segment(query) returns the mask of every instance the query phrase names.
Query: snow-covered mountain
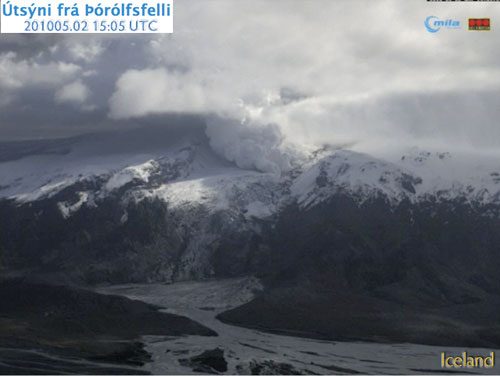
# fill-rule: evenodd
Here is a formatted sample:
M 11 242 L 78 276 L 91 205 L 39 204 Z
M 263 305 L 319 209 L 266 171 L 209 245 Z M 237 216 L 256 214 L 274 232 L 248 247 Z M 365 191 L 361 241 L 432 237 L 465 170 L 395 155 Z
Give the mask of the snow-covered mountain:
M 243 169 L 214 153 L 202 127 L 170 130 L 160 126 L 129 131 L 78 137 L 74 139 L 0 143 L 0 276 L 19 276 L 87 285 L 107 283 L 158 282 L 249 276 L 259 277 L 266 287 L 261 297 L 220 317 L 225 321 L 241 325 L 332 338 L 378 340 L 389 333 L 395 341 L 450 344 L 457 332 L 464 333 L 461 344 L 498 345 L 497 326 L 500 280 L 498 272 L 500 265 L 500 164 L 494 157 L 415 149 L 392 151 L 390 156 L 374 155 L 344 148 L 324 147 L 292 162 L 292 168 L 280 173 Z M 451 314 L 457 324 L 436 335 L 435 327 Z
M 144 131 L 130 131 L 119 134 L 94 135 L 67 140 L 39 142 L 42 146 L 22 154 L 9 151 L 6 146 L 14 150 L 23 150 L 37 142 L 6 144 L 0 156 L 0 199 L 11 199 L 20 204 L 51 198 L 73 186 L 74 193 L 69 200 L 61 200 L 57 202 L 62 216 L 68 217 L 83 207 L 95 207 L 103 199 L 118 192 L 126 191 L 123 202 L 157 198 L 165 202 L 170 208 L 185 206 L 203 206 L 212 211 L 236 207 L 250 217 L 268 217 L 290 202 L 297 202 L 304 208 L 317 204 L 338 193 L 348 194 L 360 202 L 375 197 L 384 197 L 395 206 L 405 199 L 411 202 L 460 199 L 472 204 L 500 203 L 500 162 L 495 158 L 453 154 L 448 152 L 431 152 L 415 148 L 401 151 L 395 158 L 384 159 L 350 150 L 325 147 L 296 162 L 294 168 L 281 174 L 242 169 L 215 154 L 201 131 L 186 132 L 175 140 L 168 140 L 159 128 Z
M 167 280 L 201 278 L 214 275 L 237 275 L 256 268 L 262 262 L 260 253 L 270 252 L 269 235 L 290 209 L 296 207 L 302 218 L 335 202 L 350 202 L 348 211 L 358 211 L 368 218 L 384 213 L 393 217 L 399 208 L 412 224 L 421 209 L 433 216 L 444 208 L 448 211 L 472 210 L 474 216 L 498 220 L 500 216 L 500 164 L 493 158 L 409 149 L 389 158 L 382 158 L 342 148 L 324 147 L 295 162 L 290 170 L 274 173 L 239 168 L 213 151 L 202 127 L 169 129 L 157 126 L 119 132 L 83 136 L 70 139 L 2 143 L 0 147 L 0 200 L 5 258 L 0 264 L 8 269 L 50 265 L 51 274 L 54 267 L 84 275 L 90 280 Z M 376 201 L 383 209 L 371 208 Z

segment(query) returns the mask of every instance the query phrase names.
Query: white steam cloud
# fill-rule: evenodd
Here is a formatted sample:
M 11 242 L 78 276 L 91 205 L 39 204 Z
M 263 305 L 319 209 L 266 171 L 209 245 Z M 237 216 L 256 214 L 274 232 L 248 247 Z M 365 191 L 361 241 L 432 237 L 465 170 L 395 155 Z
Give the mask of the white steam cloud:
M 269 172 L 278 174 L 291 168 L 294 160 L 297 156 L 288 151 L 283 147 L 284 138 L 279 127 L 275 124 L 253 124 L 245 120 L 237 121 L 225 118 L 216 118 L 212 117 L 207 122 L 207 134 L 210 139 L 210 144 L 214 150 L 230 161 L 235 162 L 239 167 L 247 169 L 256 169 L 265 172 Z
M 160 113 L 181 112 L 209 114 L 207 132 L 214 150 L 242 167 L 276 172 L 289 169 L 297 155 L 290 154 L 290 144 L 307 151 L 307 145 L 355 145 L 358 149 L 395 144 L 444 144 L 456 146 L 498 147 L 500 134 L 493 125 L 500 114 L 492 101 L 484 101 L 485 91 L 497 98 L 500 87 L 500 53 L 489 47 L 496 40 L 493 34 L 442 31 L 439 36 L 428 33 L 422 24 L 429 12 L 439 12 L 441 8 L 429 3 L 386 1 L 377 2 L 319 1 L 304 2 L 300 1 L 280 2 L 252 1 L 235 3 L 217 0 L 209 2 L 197 2 L 176 12 L 176 29 L 174 35 L 155 38 L 149 43 L 149 53 L 158 68 L 126 71 L 119 79 L 110 102 L 110 115 L 119 119 Z M 455 7 L 447 16 L 463 19 L 485 10 L 500 15 L 500 11 L 490 5 Z M 481 65 L 472 64 L 482 49 Z
M 500 8 L 492 3 L 465 3 L 455 7 L 446 7 L 436 2 L 385 0 L 310 0 L 267 1 L 263 0 L 195 0 L 176 3 L 174 34 L 169 35 L 108 37 L 98 36 L 50 40 L 51 46 L 42 53 L 28 56 L 30 49 L 17 40 L 24 56 L 2 51 L 0 42 L 0 107 L 3 103 L 0 123 L 16 108 L 16 97 L 26 99 L 26 93 L 40 77 L 58 77 L 57 82 L 40 82 L 35 86 L 53 89 L 56 107 L 67 100 L 82 101 L 86 91 L 76 86 L 63 88 L 79 81 L 93 94 L 86 100 L 101 107 L 91 114 L 101 114 L 102 119 L 86 118 L 90 112 L 81 111 L 81 124 L 123 124 L 123 120 L 172 113 L 200 114 L 207 117 L 207 131 L 212 147 L 220 154 L 242 167 L 275 172 L 289 169 L 296 159 L 311 148 L 326 144 L 349 146 L 358 150 L 383 150 L 399 145 L 446 148 L 499 149 L 500 141 L 500 49 L 496 48 L 500 29 L 486 33 L 470 32 L 464 28 L 468 17 L 500 18 Z M 424 28 L 424 20 L 429 15 L 462 21 L 464 27 L 459 30 L 445 30 L 432 34 Z M 51 113 L 57 112 L 43 103 L 39 107 Z M 42 74 L 46 71 L 57 71 L 61 74 Z M 19 129 L 17 117 L 12 123 Z

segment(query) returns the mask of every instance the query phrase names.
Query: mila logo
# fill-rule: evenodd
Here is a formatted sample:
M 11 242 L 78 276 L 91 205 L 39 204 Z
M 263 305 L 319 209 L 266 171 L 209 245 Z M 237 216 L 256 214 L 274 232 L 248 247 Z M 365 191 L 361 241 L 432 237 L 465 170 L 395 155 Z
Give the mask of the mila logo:
M 460 27 L 460 21 L 455 20 L 451 19 L 442 20 L 435 16 L 428 16 L 425 21 L 424 24 L 428 32 L 432 33 L 436 33 L 441 30 L 442 27 L 449 29 L 456 29 Z

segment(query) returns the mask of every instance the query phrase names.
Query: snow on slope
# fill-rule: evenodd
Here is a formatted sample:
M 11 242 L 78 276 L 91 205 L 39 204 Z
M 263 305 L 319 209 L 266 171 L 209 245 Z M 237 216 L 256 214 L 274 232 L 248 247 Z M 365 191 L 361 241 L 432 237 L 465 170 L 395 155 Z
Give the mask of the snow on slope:
M 193 204 L 204 204 L 215 210 L 234 206 L 244 210 L 249 205 L 248 215 L 258 216 L 267 215 L 274 204 L 269 198 L 280 178 L 273 174 L 241 169 L 215 155 L 206 142 L 202 143 L 188 139 L 182 139 L 165 147 L 139 152 L 132 147 L 128 154 L 111 150 L 97 149 L 86 144 L 75 145 L 69 153 L 62 155 L 35 155 L 0 163 L 0 198 L 12 199 L 19 203 L 26 203 L 51 197 L 76 183 L 92 183 L 93 190 L 76 191 L 78 201 L 62 201 L 57 204 L 64 218 L 68 218 L 83 205 L 95 205 L 98 200 L 114 193 L 125 186 L 128 198 L 136 201 L 156 197 L 168 202 L 170 207 L 178 207 Z
M 19 160 L 0 163 L 0 183 L 1 187 L 0 198 L 13 198 L 20 202 L 27 202 L 50 197 L 65 188 L 77 182 L 86 180 L 96 176 L 110 176 L 133 166 L 139 165 L 152 158 L 152 155 L 121 155 L 99 156 L 83 156 L 70 154 L 65 156 L 30 156 Z M 111 188 L 117 188 L 117 182 L 111 181 Z
M 441 198 L 452 198 L 460 196 L 483 203 L 500 201 L 500 159 L 495 155 L 482 155 L 463 153 L 435 152 L 423 151 L 416 149 L 412 149 L 407 153 L 401 156 L 400 163 L 403 167 L 410 169 L 415 174 L 421 177 L 422 183 L 417 186 L 417 195 L 421 196 L 436 195 Z
M 175 181 L 167 184 L 163 184 L 149 193 L 149 197 L 158 197 L 170 203 L 171 207 L 177 207 L 195 202 L 209 205 L 215 209 L 224 209 L 231 205 L 236 205 L 242 207 L 261 201 L 248 201 L 252 199 L 252 185 L 258 184 L 273 185 L 276 181 L 276 176 L 270 173 L 261 173 L 257 172 L 240 170 L 236 169 L 222 169 L 210 171 L 210 175 L 195 174 L 186 179 Z M 270 205 L 273 203 L 267 200 L 266 205 Z M 248 193 L 247 197 L 244 196 Z
M 75 144 L 68 153 L 24 156 L 18 159 L 0 162 L 0 198 L 9 198 L 21 203 L 47 198 L 78 182 L 93 182 L 92 189 L 75 191 L 78 200 L 58 202 L 62 216 L 68 217 L 85 205 L 97 205 L 98 201 L 122 188 L 126 190 L 129 198 L 137 201 L 146 198 L 160 198 L 174 208 L 192 205 L 204 205 L 212 210 L 236 207 L 250 217 L 267 217 L 284 204 L 296 199 L 303 208 L 318 203 L 336 193 L 348 193 L 362 202 L 370 197 L 382 195 L 395 204 L 404 199 L 414 202 L 427 199 L 451 199 L 460 197 L 470 202 L 485 203 L 500 203 L 500 164 L 495 157 L 425 151 L 417 149 L 402 150 L 390 156 L 377 158 L 370 155 L 349 150 L 325 148 L 314 153 L 301 165 L 282 175 L 241 169 L 217 156 L 210 148 L 206 139 L 181 138 L 162 145 L 161 139 L 151 147 L 147 142 L 137 147 L 127 138 L 122 139 L 119 146 L 115 139 L 95 141 L 87 139 Z
M 345 150 L 323 151 L 315 158 L 301 168 L 301 172 L 291 186 L 292 193 L 304 207 L 321 201 L 338 192 L 348 193 L 357 197 L 360 201 L 376 195 L 383 195 L 393 203 L 397 203 L 404 199 L 415 202 L 432 198 L 437 200 L 463 198 L 467 201 L 481 203 L 500 202 L 500 162 L 494 157 L 484 157 L 437 152 L 429 152 L 414 148 L 400 152 L 398 158 L 389 161 L 361 153 Z
M 120 188 L 126 184 L 131 182 L 135 180 L 139 180 L 147 183 L 152 172 L 156 170 L 159 166 L 158 162 L 152 159 L 142 163 L 132 166 L 128 166 L 118 171 L 112 175 L 105 185 L 105 189 L 109 191 Z

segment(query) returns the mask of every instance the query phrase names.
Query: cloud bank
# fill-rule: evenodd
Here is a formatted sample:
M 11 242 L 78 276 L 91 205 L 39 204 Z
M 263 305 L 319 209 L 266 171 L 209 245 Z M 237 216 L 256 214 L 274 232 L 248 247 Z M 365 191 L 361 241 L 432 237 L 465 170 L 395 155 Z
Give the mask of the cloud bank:
M 344 145 L 370 151 L 398 145 L 412 145 L 497 151 L 499 144 L 500 50 L 495 48 L 500 32 L 476 33 L 463 30 L 443 30 L 435 34 L 426 32 L 423 22 L 428 15 L 465 21 L 469 16 L 500 18 L 500 8 L 488 3 L 461 4 L 451 7 L 445 4 L 390 0 L 372 1 L 285 0 L 272 2 L 260 1 L 200 0 L 176 3 L 174 34 L 145 36 L 74 36 L 0 40 L 0 126 L 9 129 L 9 122 L 16 121 L 21 103 L 29 103 L 34 118 L 44 119 L 43 109 L 49 104 L 29 102 L 29 93 L 35 90 L 53 91 L 51 110 L 66 114 L 61 107 L 72 103 L 80 121 L 73 126 L 82 132 L 92 124 L 103 128 L 118 127 L 125 122 L 140 122 L 144 117 L 168 114 L 199 114 L 207 118 L 207 132 L 214 150 L 242 167 L 271 171 L 286 171 L 306 150 L 322 144 Z M 28 134 L 38 126 L 24 124 Z M 33 77 L 29 79 L 12 78 L 11 71 L 19 72 L 15 77 Z M 30 42 L 38 47 L 29 50 Z

